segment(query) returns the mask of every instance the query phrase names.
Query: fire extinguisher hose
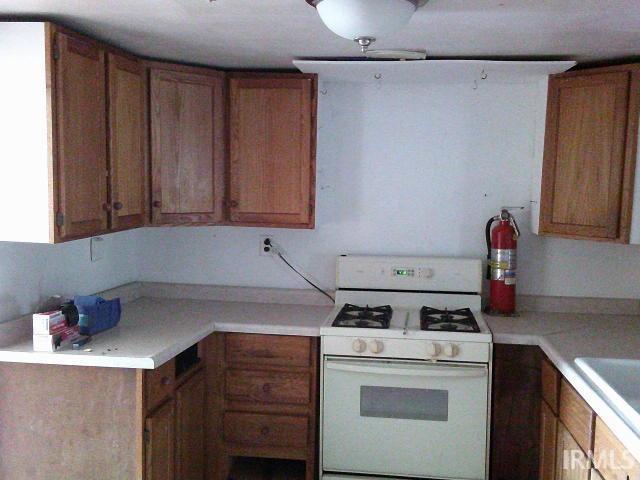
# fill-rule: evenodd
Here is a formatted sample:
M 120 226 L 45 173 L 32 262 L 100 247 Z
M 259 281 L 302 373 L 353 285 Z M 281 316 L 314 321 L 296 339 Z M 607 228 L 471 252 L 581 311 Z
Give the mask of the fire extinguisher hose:
M 488 280 L 491 279 L 491 261 L 490 263 L 491 257 L 491 227 L 494 222 L 500 219 L 500 216 L 493 216 L 487 223 L 485 228 L 485 232 L 487 249 L 487 270 L 486 277 Z

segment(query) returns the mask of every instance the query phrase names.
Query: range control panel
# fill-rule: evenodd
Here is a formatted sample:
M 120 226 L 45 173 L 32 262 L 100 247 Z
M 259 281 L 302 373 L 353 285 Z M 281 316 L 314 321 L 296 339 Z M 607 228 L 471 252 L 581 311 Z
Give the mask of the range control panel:
M 478 259 L 471 259 L 424 257 L 349 256 L 338 257 L 337 265 L 337 284 L 338 288 L 437 291 L 479 293 L 482 285 L 482 261 Z

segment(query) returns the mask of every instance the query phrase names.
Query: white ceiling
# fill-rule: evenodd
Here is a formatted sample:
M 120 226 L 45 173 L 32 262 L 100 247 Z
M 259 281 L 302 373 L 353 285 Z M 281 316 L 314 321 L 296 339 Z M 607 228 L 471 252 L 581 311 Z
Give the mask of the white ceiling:
M 358 56 L 356 45 L 335 35 L 326 29 L 314 10 L 303 0 L 189 0 L 0 0 L 0 15 L 16 14 L 54 19 L 142 55 L 222 67 L 291 67 L 292 58 Z M 378 41 L 375 48 L 397 48 L 426 49 L 430 56 L 463 57 L 548 57 L 588 61 L 640 55 L 640 0 L 431 0 L 428 4 L 417 12 L 407 27 L 397 34 Z

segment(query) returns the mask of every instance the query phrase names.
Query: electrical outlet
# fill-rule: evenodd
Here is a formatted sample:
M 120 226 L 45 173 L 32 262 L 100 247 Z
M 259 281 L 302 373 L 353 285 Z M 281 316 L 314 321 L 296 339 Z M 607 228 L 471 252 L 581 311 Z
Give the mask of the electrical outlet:
M 101 260 L 104 258 L 105 242 L 102 237 L 94 237 L 90 239 L 90 252 L 91 262 L 96 262 Z
M 261 235 L 260 238 L 260 244 L 259 248 L 260 248 L 259 252 L 260 256 L 264 256 L 267 257 L 275 255 L 275 250 L 271 247 L 271 243 L 273 240 L 271 235 Z

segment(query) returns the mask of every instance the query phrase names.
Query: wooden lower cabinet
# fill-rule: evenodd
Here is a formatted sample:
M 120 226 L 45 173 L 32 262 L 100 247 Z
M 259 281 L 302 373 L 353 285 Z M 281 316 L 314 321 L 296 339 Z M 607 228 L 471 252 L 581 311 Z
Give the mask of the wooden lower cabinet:
M 169 400 L 146 419 L 145 424 L 145 478 L 148 480 L 172 480 L 174 477 L 174 465 L 175 435 L 174 430 L 176 421 L 175 416 L 175 409 L 174 402 Z
M 144 387 L 146 394 L 146 406 L 144 462 L 145 467 L 144 480 L 205 480 L 205 434 L 206 370 L 200 361 L 181 375 L 176 374 L 176 360 L 174 359 L 154 370 L 145 372 Z
M 556 464 L 557 437 L 558 429 L 558 419 L 546 402 L 542 400 L 541 404 L 540 427 L 540 451 L 539 474 L 540 480 L 555 480 Z
M 205 400 L 205 380 L 204 371 L 200 370 L 196 375 L 177 389 L 175 397 L 176 411 L 175 451 L 176 455 L 175 480 L 203 480 L 205 473 L 205 437 L 204 422 Z
M 215 371 L 209 378 L 208 405 L 213 408 L 208 418 L 207 434 L 212 440 L 208 446 L 208 477 L 212 480 L 227 480 L 231 464 L 235 457 L 257 457 L 306 461 L 306 480 L 315 480 L 316 462 L 318 390 L 318 339 L 307 337 L 230 333 L 217 333 L 206 346 L 207 364 L 213 365 Z
M 640 480 L 640 460 L 633 457 L 620 441 L 600 418 L 596 418 L 594 450 L 594 460 L 595 466 L 599 471 L 604 480 Z
M 590 461 L 586 453 L 581 449 L 579 445 L 562 422 L 558 422 L 556 457 L 556 480 L 589 480 L 590 468 L 591 468 Z

